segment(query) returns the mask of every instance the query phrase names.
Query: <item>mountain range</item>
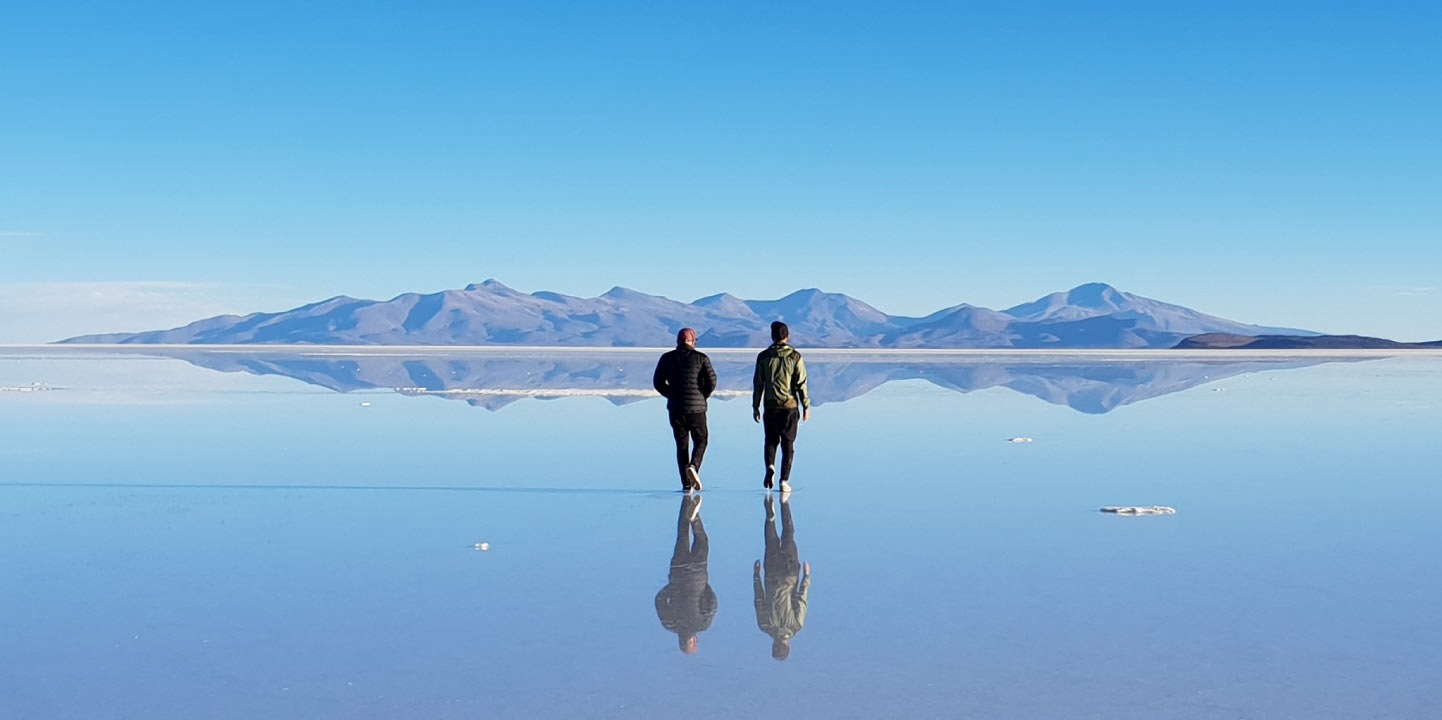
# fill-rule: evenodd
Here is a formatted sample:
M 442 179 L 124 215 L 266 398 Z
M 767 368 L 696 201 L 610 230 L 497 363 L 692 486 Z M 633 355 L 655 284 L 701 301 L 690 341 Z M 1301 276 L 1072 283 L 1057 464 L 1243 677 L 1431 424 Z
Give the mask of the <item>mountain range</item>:
M 1188 337 L 1177 345 L 1176 349 L 1230 349 L 1275 350 L 1310 349 L 1323 350 L 1352 349 L 1442 349 L 1442 340 L 1426 342 L 1408 343 L 1373 337 L 1353 335 L 1318 335 L 1314 336 L 1266 335 L 1256 336 L 1213 333 Z
M 548 292 L 522 293 L 491 279 L 462 289 L 428 294 L 407 293 L 383 302 L 339 296 L 283 312 L 217 316 L 169 330 L 74 337 L 60 342 L 95 344 L 258 344 L 458 346 L 469 345 L 663 347 L 672 345 L 678 329 L 689 326 L 697 330 L 701 347 L 763 347 L 769 344 L 769 322 L 779 319 L 789 323 L 797 347 L 850 348 L 1171 348 L 1189 336 L 1207 333 L 1239 335 L 1317 335 L 1311 331 L 1244 324 L 1129 293 L 1101 283 L 1086 284 L 1001 311 L 963 303 L 920 317 L 892 316 L 850 296 L 811 289 L 797 291 L 777 300 L 744 300 L 728 294 L 713 295 L 688 303 L 617 287 L 594 299 Z

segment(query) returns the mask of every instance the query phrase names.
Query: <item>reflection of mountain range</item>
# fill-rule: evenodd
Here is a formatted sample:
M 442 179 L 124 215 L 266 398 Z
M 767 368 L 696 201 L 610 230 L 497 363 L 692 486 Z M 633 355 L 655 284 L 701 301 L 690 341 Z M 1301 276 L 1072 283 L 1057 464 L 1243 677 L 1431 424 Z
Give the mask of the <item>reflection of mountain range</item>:
M 462 399 L 475 406 L 496 410 L 524 397 L 603 396 L 618 404 L 652 397 L 651 378 L 656 357 L 648 353 L 508 352 L 406 355 L 206 351 L 164 351 L 166 355 L 219 371 L 285 376 L 341 392 L 385 388 L 412 394 L 431 394 Z M 1127 360 L 994 355 L 969 357 L 885 354 L 832 354 L 808 353 L 811 392 L 815 404 L 847 401 L 891 381 L 921 379 L 960 393 L 1000 386 L 1089 414 L 1105 413 L 1124 405 L 1184 390 L 1206 382 L 1245 373 L 1306 367 L 1321 362 L 1291 359 L 1212 360 L 1202 359 Z M 753 357 L 748 353 L 713 353 L 712 358 L 720 380 L 718 395 L 724 398 L 749 394 Z
M 744 300 L 724 293 L 684 303 L 619 287 L 593 299 L 548 292 L 521 293 L 493 280 L 464 288 L 425 295 L 408 293 L 383 302 L 342 296 L 283 312 L 215 317 L 170 330 L 77 337 L 64 343 L 134 344 L 359 345 L 602 347 L 668 346 L 684 325 L 698 330 L 702 347 L 766 347 L 771 320 L 787 321 L 800 346 L 834 348 L 1170 348 L 1186 337 L 1203 333 L 1311 335 L 1306 331 L 1243 324 L 1117 290 L 1103 283 L 1088 284 L 1001 311 L 961 303 L 920 318 L 889 315 L 848 295 L 801 289 L 778 300 Z

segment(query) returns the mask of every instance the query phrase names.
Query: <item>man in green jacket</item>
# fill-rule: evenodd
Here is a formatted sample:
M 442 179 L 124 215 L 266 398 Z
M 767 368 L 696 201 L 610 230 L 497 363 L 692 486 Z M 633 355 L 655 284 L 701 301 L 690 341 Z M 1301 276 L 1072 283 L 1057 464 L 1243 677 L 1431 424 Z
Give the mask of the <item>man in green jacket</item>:
M 779 661 L 784 660 L 789 656 L 791 639 L 801 631 L 806 620 L 810 578 L 809 563 L 800 564 L 788 494 L 782 493 L 781 532 L 779 538 L 776 531 L 773 495 L 767 494 L 764 501 L 766 511 L 765 532 L 765 577 L 763 582 L 761 560 L 755 563 L 753 569 L 754 598 L 758 627 L 772 638 L 772 657 Z
M 778 445 L 783 453 L 780 477 L 780 491 L 790 491 L 789 479 L 799 421 L 809 421 L 810 396 L 807 387 L 807 373 L 801 354 L 789 345 L 789 328 L 784 322 L 776 321 L 771 324 L 772 345 L 758 355 L 753 381 L 753 420 L 763 423 L 765 431 L 765 454 L 766 472 L 763 485 L 767 490 L 772 488 L 776 469 L 775 462 Z

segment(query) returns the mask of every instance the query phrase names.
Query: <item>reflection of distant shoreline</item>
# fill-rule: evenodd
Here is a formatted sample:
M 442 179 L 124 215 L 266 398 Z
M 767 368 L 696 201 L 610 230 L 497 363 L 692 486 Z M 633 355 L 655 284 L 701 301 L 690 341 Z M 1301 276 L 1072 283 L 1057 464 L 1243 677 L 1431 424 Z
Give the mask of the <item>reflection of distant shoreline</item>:
M 528 397 L 541 398 L 584 397 L 649 398 L 659 397 L 655 391 L 650 389 L 619 388 L 611 389 L 600 388 L 589 389 L 474 388 L 448 389 L 433 390 L 424 388 L 399 387 L 394 390 L 405 395 L 428 395 L 461 397 L 474 396 Z M 750 391 L 734 390 L 717 390 L 712 395 L 712 399 L 727 399 L 752 395 Z
M 105 356 L 169 357 L 219 372 L 282 376 L 338 392 L 382 390 L 460 400 L 474 406 L 496 411 L 522 399 L 556 399 L 568 397 L 601 397 L 619 406 L 655 397 L 651 381 L 657 354 L 654 350 L 622 349 L 594 352 L 542 350 L 528 353 L 511 348 L 430 349 L 423 353 L 405 353 L 393 348 L 249 348 L 239 351 L 190 346 L 161 351 L 149 345 Z M 1244 373 L 1301 368 L 1327 362 L 1368 360 L 1383 355 L 1309 356 L 1269 353 L 1257 357 L 1219 356 L 1215 350 L 1194 356 L 1156 351 L 1063 353 L 977 351 L 923 352 L 839 351 L 807 351 L 813 405 L 837 403 L 860 397 L 889 382 L 920 380 L 960 394 L 999 386 L 1088 414 L 1103 414 L 1124 406 Z M 718 400 L 749 396 L 754 355 L 753 351 L 711 352 L 719 378 Z
M 981 357 L 1014 356 L 1032 361 L 1061 360 L 1072 358 L 1098 360 L 1110 357 L 1138 361 L 1204 360 L 1218 362 L 1252 359 L 1369 359 L 1398 356 L 1423 357 L 1442 355 L 1442 350 L 1418 348 L 1398 349 L 1294 349 L 1272 350 L 1224 349 L 1092 349 L 966 348 L 949 349 L 905 348 L 801 348 L 807 356 L 836 356 L 858 361 L 869 358 L 884 362 L 888 357 Z M 522 346 L 500 345 L 475 346 L 329 345 L 297 345 L 255 344 L 251 345 L 163 344 L 50 344 L 46 345 L 0 345 L 0 352 L 52 352 L 59 355 L 106 353 L 174 356 L 176 352 L 226 353 L 372 357 L 379 356 L 421 357 L 426 356 L 515 354 L 532 357 L 550 354 L 581 355 L 637 354 L 658 355 L 673 348 Z M 764 348 L 703 348 L 707 354 L 720 356 L 753 356 Z

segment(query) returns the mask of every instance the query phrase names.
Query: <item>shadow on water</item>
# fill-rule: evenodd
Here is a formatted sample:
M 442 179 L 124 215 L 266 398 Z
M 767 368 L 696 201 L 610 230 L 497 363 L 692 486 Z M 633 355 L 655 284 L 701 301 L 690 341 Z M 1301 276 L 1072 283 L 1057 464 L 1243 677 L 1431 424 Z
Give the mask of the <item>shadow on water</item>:
M 687 494 L 682 499 L 678 515 L 675 542 L 669 568 L 667 584 L 655 595 L 655 609 L 663 627 L 677 635 L 680 650 L 686 654 L 695 654 L 699 646 L 699 634 L 710 627 L 718 608 L 717 596 L 710 584 L 708 570 L 709 541 L 700 513 L 702 499 L 699 495 Z
M 538 351 L 448 355 L 441 351 L 419 355 L 358 355 L 188 350 L 163 353 L 207 369 L 287 377 L 339 392 L 386 389 L 412 395 L 431 395 L 459 400 L 494 411 L 525 398 L 554 398 L 580 395 L 604 397 L 618 405 L 652 398 L 651 378 L 656 358 L 644 354 L 592 355 Z M 814 406 L 857 398 L 889 382 L 920 379 L 961 394 L 999 386 L 1088 414 L 1103 414 L 1132 403 L 1182 391 L 1205 383 L 1244 374 L 1309 367 L 1343 359 L 1211 359 L 1203 358 L 1132 360 L 1067 357 L 973 356 L 817 355 L 807 357 Z M 719 378 L 718 397 L 749 395 L 753 358 L 730 353 L 712 356 Z

